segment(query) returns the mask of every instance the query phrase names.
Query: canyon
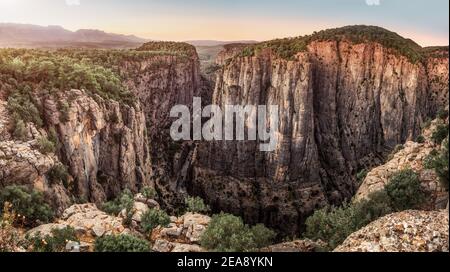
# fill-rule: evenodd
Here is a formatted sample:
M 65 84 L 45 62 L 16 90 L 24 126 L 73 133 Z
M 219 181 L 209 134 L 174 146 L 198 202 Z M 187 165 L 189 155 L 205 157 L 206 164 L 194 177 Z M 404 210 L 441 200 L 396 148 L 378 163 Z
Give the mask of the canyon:
M 285 235 L 295 236 L 303 232 L 305 219 L 316 210 L 327 205 L 337 205 L 354 196 L 358 189 L 356 174 L 363 169 L 379 165 L 394 147 L 420 135 L 422 124 L 448 106 L 448 47 L 424 48 L 382 28 L 353 26 L 337 30 L 330 30 L 304 37 L 247 45 L 240 44 L 228 46 L 218 56 L 214 84 L 202 75 L 198 54 L 193 46 L 181 43 L 150 42 L 123 55 L 122 51 L 99 52 L 101 59 L 116 59 L 113 63 L 103 64 L 120 76 L 132 102 L 97 94 L 86 88 L 62 88 L 57 95 L 47 94 L 37 82 L 32 93 L 43 122 L 42 127 L 27 121 L 25 139 L 16 139 L 11 131 L 12 115 L 8 113 L 9 94 L 6 90 L 10 83 L 2 78 L 0 86 L 0 187 L 15 184 L 26 185 L 43 190 L 60 213 L 80 198 L 98 204 L 115 197 L 126 188 L 136 192 L 146 186 L 153 186 L 158 194 L 158 201 L 165 210 L 176 211 L 188 195 L 201 196 L 214 210 L 240 215 L 248 224 L 263 223 Z M 170 138 L 170 127 L 174 119 L 169 117 L 171 108 L 176 105 L 185 105 L 192 109 L 193 97 L 201 97 L 204 105 L 279 105 L 278 143 L 274 152 L 260 152 L 258 141 L 220 141 L 210 142 L 192 141 L 176 142 Z M 66 185 L 52 183 L 47 173 L 58 163 L 67 166 L 70 176 Z M 51 154 L 42 154 L 36 147 L 38 138 L 56 136 L 59 148 Z M 385 43 L 388 39 L 398 41 L 402 46 Z M 61 101 L 70 101 L 63 113 Z M 356 34 L 365 31 L 371 35 Z

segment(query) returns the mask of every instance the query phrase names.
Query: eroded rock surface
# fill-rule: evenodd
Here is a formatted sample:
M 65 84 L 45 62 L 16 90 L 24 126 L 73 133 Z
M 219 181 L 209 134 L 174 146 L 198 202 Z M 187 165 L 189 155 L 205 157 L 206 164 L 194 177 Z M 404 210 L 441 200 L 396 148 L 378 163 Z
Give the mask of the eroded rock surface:
M 369 172 L 359 188 L 355 196 L 354 201 L 359 201 L 368 197 L 371 193 L 382 190 L 388 183 L 390 178 L 399 171 L 403 170 L 410 169 L 417 173 L 424 189 L 428 194 L 427 198 L 428 200 L 422 209 L 444 209 L 448 202 L 448 192 L 442 187 L 436 174 L 433 170 L 429 170 L 424 167 L 424 159 L 434 150 L 439 150 L 441 147 L 434 144 L 431 139 L 432 134 L 440 120 L 434 120 L 429 128 L 425 129 L 422 135 L 425 139 L 424 143 L 418 143 L 410 141 L 403 145 L 403 149 L 397 152 L 387 163 L 375 168 Z
M 209 216 L 198 214 L 188 213 L 178 218 L 174 217 L 171 218 L 171 222 L 168 227 L 164 228 L 160 227 L 154 230 L 151 236 L 151 240 L 154 241 L 153 250 L 159 252 L 204 252 L 205 250 L 201 248 L 199 244 L 201 236 L 206 229 L 211 219 Z
M 345 242 L 334 251 L 339 252 L 449 252 L 449 223 L 448 210 L 445 211 L 432 212 L 420 211 L 407 211 L 386 216 L 370 224 L 364 228 L 349 236 Z
M 376 42 L 354 43 L 343 40 L 335 41 L 312 41 L 304 51 L 289 59 L 280 58 L 270 48 L 262 49 L 252 56 L 236 57 L 230 60 L 219 73 L 213 97 L 213 103 L 222 106 L 228 104 L 279 105 L 280 120 L 277 134 L 278 144 L 274 152 L 266 153 L 258 151 L 259 143 L 242 141 L 202 143 L 198 146 L 192 181 L 188 185 L 188 192 L 204 197 L 214 210 L 222 210 L 242 215 L 247 222 L 254 223 L 260 222 L 290 234 L 301 232 L 304 221 L 314 210 L 327 204 L 338 204 L 345 199 L 350 199 L 357 190 L 355 177 L 359 170 L 380 163 L 386 151 L 417 137 L 422 123 L 439 104 L 429 98 L 432 87 L 428 78 L 449 75 L 443 64 L 437 71 L 428 70 L 422 62 L 414 62 Z M 445 97 L 446 89 L 435 89 L 439 97 Z
M 74 205 L 64 211 L 62 218 L 58 222 L 50 224 L 42 225 L 27 232 L 27 234 L 32 236 L 39 235 L 44 238 L 47 235 L 51 235 L 51 231 L 54 229 L 62 229 L 68 227 L 74 228 L 80 241 L 88 244 L 92 247 L 96 238 L 106 235 L 117 235 L 130 233 L 130 230 L 124 227 L 121 218 L 111 216 L 99 210 L 95 204 L 81 204 L 77 205 Z

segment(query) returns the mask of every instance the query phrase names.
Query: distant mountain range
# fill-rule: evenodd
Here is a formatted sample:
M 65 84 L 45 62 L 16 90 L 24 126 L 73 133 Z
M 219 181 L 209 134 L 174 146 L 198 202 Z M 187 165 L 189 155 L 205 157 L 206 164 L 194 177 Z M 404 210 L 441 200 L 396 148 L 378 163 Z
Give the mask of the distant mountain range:
M 150 40 L 131 35 L 126 35 L 107 33 L 103 31 L 90 29 L 83 29 L 75 31 L 71 31 L 59 26 L 42 26 L 26 24 L 0 23 L 0 46 L 10 46 L 15 47 L 19 46 L 30 47 L 49 47 L 70 46 L 103 47 L 125 47 L 129 45 L 141 44 Z
M 132 48 L 151 40 L 132 35 L 128 35 L 109 33 L 100 30 L 92 29 L 82 29 L 75 31 L 71 31 L 55 25 L 43 26 L 28 24 L 6 23 L 0 23 L 0 47 L 52 48 L 61 47 L 78 47 L 101 48 Z M 232 43 L 256 43 L 256 41 L 228 41 L 206 40 L 192 40 L 184 42 L 199 47 L 219 46 Z

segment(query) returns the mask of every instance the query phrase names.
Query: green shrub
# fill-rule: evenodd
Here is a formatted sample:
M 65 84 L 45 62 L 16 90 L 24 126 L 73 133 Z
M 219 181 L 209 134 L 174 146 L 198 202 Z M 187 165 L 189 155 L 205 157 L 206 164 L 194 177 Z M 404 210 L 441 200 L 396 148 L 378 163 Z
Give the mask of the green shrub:
M 114 216 L 116 216 L 122 212 L 124 209 L 126 213 L 126 217 L 124 223 L 126 225 L 132 224 L 131 223 L 131 219 L 133 215 L 134 198 L 133 194 L 130 190 L 126 189 L 121 194 L 121 195 L 112 201 L 107 202 L 102 205 L 101 204 L 101 209 L 105 212 Z
M 37 142 L 38 150 L 43 154 L 45 155 L 56 152 L 56 144 L 52 142 L 45 137 L 42 137 L 37 140 Z
M 441 184 L 448 192 L 449 186 L 449 141 L 448 139 L 443 142 L 442 150 L 439 152 L 436 151 L 431 153 L 425 160 L 424 164 L 426 168 L 434 170 L 438 176 Z
M 391 204 L 394 210 L 400 211 L 417 208 L 424 203 L 425 199 L 425 194 L 421 186 L 421 183 L 417 174 L 412 171 L 411 169 L 407 169 L 399 172 L 393 175 L 386 186 L 385 189 L 391 201 Z
M 70 111 L 70 104 L 65 101 L 60 101 L 58 105 L 59 107 L 60 114 L 59 118 L 60 122 L 65 123 L 69 121 L 70 119 L 69 113 Z
M 364 181 L 367 176 L 369 172 L 367 169 L 364 169 L 362 170 L 358 173 L 356 177 L 357 179 L 358 184 L 360 184 Z
M 55 152 L 56 152 L 60 149 L 61 143 L 60 143 L 58 134 L 55 128 L 56 127 L 50 127 L 48 133 L 48 140 L 53 143 L 55 144 Z
M 362 200 L 354 204 L 356 207 L 356 219 L 358 228 L 363 227 L 377 219 L 393 212 L 393 210 L 391 207 L 391 201 L 385 190 L 374 192 L 369 195 L 367 199 Z
M 34 102 L 32 100 L 29 93 L 23 93 L 16 90 L 16 92 L 9 96 L 8 101 L 7 107 L 10 112 L 22 120 L 27 123 L 30 122 L 34 124 L 39 128 L 43 126 L 43 122 L 40 116 L 40 113 Z
M 15 223 L 22 224 L 28 227 L 33 227 L 40 224 L 50 222 L 53 218 L 53 212 L 49 205 L 45 203 L 44 198 L 42 193 L 35 190 L 29 190 L 28 188 L 21 186 L 9 186 L 0 191 L 0 206 L 4 206 L 5 202 L 12 204 L 12 209 L 15 213 L 21 217 L 20 220 L 22 221 Z
M 19 119 L 15 121 L 13 135 L 14 138 L 20 140 L 26 140 L 27 134 L 27 129 L 25 124 L 23 120 Z
M 170 217 L 164 211 L 155 209 L 151 209 L 142 215 L 141 224 L 142 229 L 145 233 L 150 234 L 153 230 L 154 229 L 159 226 L 166 227 L 170 224 Z
M 416 139 L 416 142 L 422 144 L 423 142 L 424 144 L 426 140 L 424 136 L 423 135 L 419 135 Z
M 152 187 L 143 187 L 140 192 L 146 199 L 154 199 L 157 195 L 156 190 Z
M 271 244 L 275 238 L 276 237 L 276 233 L 272 230 L 269 229 L 262 224 L 257 224 L 251 228 L 251 232 L 253 235 L 254 242 L 257 248 L 259 249 L 267 246 Z
M 97 238 L 95 242 L 95 252 L 150 252 L 150 246 L 148 241 L 129 235 L 120 235 L 116 236 L 108 235 L 103 237 Z
M 438 111 L 437 116 L 439 119 L 444 120 L 448 118 L 449 114 L 447 110 L 446 109 L 442 109 Z
M 46 174 L 50 183 L 53 184 L 61 182 L 67 189 L 70 174 L 69 176 L 68 170 L 66 166 L 62 164 L 55 164 Z
M 357 212 L 354 206 L 346 203 L 341 207 L 328 207 L 314 212 L 314 214 L 306 220 L 306 231 L 304 235 L 307 238 L 315 240 L 321 240 L 327 242 L 330 251 L 340 244 L 351 234 L 360 227 L 355 220 Z
M 50 235 L 46 235 L 45 237 L 41 237 L 39 234 L 32 237 L 27 238 L 32 247 L 34 252 L 64 252 L 66 245 L 69 241 L 79 242 L 78 238 L 77 238 L 75 229 L 71 227 L 67 227 L 62 229 L 53 229 Z
M 377 219 L 392 212 L 390 205 L 390 200 L 385 191 L 371 193 L 367 199 L 351 204 L 345 203 L 340 207 L 327 207 L 317 211 L 310 217 L 306 220 L 306 231 L 304 235 L 307 238 L 314 240 L 321 240 L 327 243 L 329 245 L 324 249 L 328 250 L 332 250 L 342 243 L 348 236 L 358 230 Z
M 201 238 L 201 245 L 206 249 L 218 252 L 246 252 L 255 250 L 262 247 L 268 246 L 272 241 L 275 235 L 275 233 L 262 225 L 258 225 L 252 228 L 245 224 L 240 217 L 238 217 L 228 214 L 221 213 L 213 216 L 211 221 L 208 227 L 203 234 Z
M 436 129 L 433 133 L 431 138 L 434 143 L 438 145 L 441 145 L 443 141 L 443 140 L 447 138 L 449 134 L 449 128 L 448 124 L 445 125 L 439 124 Z
M 210 211 L 210 210 L 209 206 L 205 204 L 203 199 L 199 197 L 187 197 L 185 200 L 186 209 L 188 212 L 197 213 L 206 213 Z

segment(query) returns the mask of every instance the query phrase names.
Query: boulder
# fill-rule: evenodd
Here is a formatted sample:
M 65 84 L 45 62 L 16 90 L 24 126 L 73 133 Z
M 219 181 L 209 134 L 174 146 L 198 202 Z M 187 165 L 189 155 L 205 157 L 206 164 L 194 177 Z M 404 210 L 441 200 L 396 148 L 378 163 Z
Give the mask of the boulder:
M 206 229 L 211 219 L 210 217 L 202 214 L 188 213 L 178 218 L 176 217 L 171 217 L 171 222 L 167 227 L 163 228 L 161 227 L 157 228 L 152 232 L 151 239 L 154 243 L 153 250 L 159 252 L 204 252 L 205 250 L 200 247 L 199 244 L 201 236 Z
M 139 224 L 142 220 L 142 216 L 151 209 L 145 204 L 140 202 L 134 202 L 133 209 L 134 214 L 133 212 L 132 220 L 138 222 Z
M 25 234 L 31 237 L 42 236 L 40 237 L 50 236 L 52 235 L 52 231 L 54 230 L 58 230 L 66 228 L 69 225 L 62 223 L 63 224 L 57 223 L 53 223 L 49 224 L 45 224 L 32 229 Z

